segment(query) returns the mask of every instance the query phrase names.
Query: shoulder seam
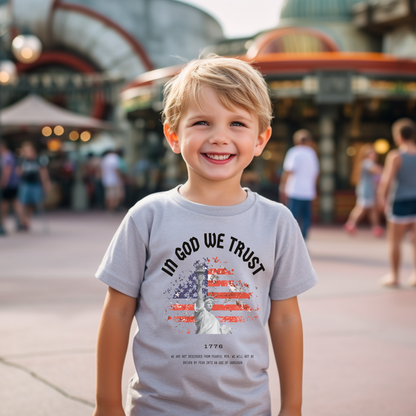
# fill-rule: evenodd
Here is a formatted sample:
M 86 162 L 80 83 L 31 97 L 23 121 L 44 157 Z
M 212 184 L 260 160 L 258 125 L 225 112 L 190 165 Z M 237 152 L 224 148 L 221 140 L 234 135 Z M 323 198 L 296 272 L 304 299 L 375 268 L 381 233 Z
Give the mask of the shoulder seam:
M 136 230 L 144 246 L 147 247 L 147 245 L 144 240 L 141 234 L 139 229 L 138 228 L 135 220 L 131 214 L 130 215 L 130 210 L 128 214 L 133 223 Z

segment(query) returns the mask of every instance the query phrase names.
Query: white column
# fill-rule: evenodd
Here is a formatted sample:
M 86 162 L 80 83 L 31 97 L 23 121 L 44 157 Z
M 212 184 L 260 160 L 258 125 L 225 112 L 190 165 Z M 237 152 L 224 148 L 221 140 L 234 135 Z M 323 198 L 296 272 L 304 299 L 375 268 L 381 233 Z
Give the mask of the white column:
M 320 215 L 322 222 L 329 223 L 333 221 L 335 203 L 334 205 L 335 175 L 335 151 L 334 128 L 334 121 L 331 112 L 323 108 L 321 112 L 319 124 L 320 130 L 319 148 L 320 154 L 320 176 L 319 180 L 320 200 Z

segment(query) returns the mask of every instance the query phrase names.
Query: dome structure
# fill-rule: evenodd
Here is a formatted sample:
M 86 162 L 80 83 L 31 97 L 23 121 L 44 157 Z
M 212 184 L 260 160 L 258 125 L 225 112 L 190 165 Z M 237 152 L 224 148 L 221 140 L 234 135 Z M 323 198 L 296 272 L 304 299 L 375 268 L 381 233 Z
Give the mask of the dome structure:
M 284 4 L 282 8 L 278 28 L 298 27 L 311 28 L 322 32 L 331 38 L 337 44 L 340 51 L 351 52 L 378 52 L 381 47 L 379 40 L 373 36 L 357 29 L 353 22 L 353 18 L 352 9 L 355 4 L 364 0 L 285 0 Z
M 363 0 L 286 0 L 282 8 L 280 17 L 283 19 L 315 19 L 350 20 L 352 15 L 351 9 L 353 5 Z
M 178 56 L 187 60 L 195 59 L 204 47 L 224 38 L 221 26 L 212 16 L 193 6 L 172 0 L 93 0 L 14 0 L 6 5 L 0 6 L 0 21 L 3 13 L 19 31 L 28 30 L 40 39 L 46 52 L 56 50 L 70 51 L 94 65 L 97 70 L 111 72 L 129 80 L 146 71 L 155 68 L 161 68 L 182 62 Z M 39 60 L 38 65 L 45 63 Z

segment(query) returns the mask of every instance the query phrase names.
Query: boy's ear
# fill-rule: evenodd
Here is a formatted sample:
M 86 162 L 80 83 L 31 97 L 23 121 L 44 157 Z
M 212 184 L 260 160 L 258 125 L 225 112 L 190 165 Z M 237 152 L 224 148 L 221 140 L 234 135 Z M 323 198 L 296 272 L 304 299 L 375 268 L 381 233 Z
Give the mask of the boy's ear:
M 169 125 L 165 124 L 164 127 L 164 134 L 173 152 L 177 154 L 180 154 L 181 150 L 180 149 L 178 138 L 176 133 L 172 132 L 171 131 Z
M 273 129 L 269 126 L 265 131 L 258 136 L 257 141 L 255 147 L 254 154 L 255 156 L 259 156 L 261 155 L 271 136 L 272 130 Z

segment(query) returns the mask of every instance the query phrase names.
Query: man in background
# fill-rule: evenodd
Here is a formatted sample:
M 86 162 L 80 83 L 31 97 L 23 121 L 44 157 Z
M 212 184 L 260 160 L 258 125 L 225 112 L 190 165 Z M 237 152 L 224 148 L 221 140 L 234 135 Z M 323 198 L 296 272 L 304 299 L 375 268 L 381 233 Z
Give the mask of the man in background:
M 293 138 L 295 146 L 288 150 L 283 165 L 283 174 L 281 180 L 280 188 L 281 202 L 285 203 L 291 211 L 300 226 L 303 237 L 306 240 L 311 221 L 312 211 L 312 202 L 316 197 L 316 184 L 319 171 L 319 162 L 315 151 L 313 148 L 313 141 L 311 133 L 307 129 L 302 129 L 295 132 Z

